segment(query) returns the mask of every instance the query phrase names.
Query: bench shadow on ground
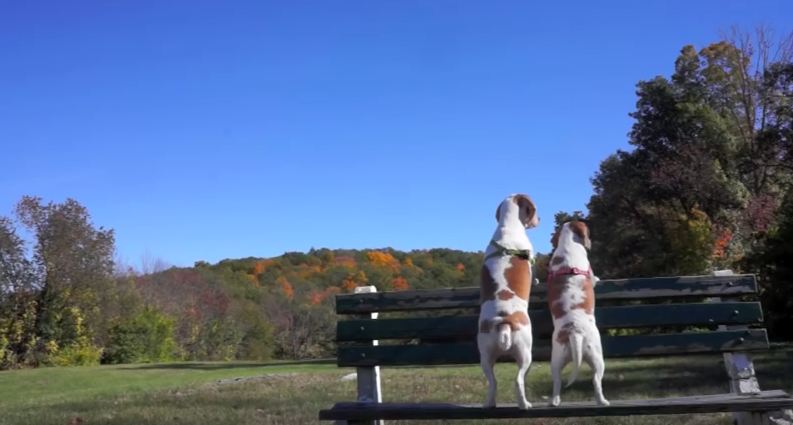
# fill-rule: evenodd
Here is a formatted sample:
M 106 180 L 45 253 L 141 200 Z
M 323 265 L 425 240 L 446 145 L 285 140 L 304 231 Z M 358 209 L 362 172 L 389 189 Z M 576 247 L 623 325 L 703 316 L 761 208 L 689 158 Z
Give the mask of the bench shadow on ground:
M 673 357 L 650 362 L 639 361 L 622 363 L 606 361 L 606 371 L 603 382 L 604 390 L 611 393 L 614 399 L 633 399 L 638 394 L 654 397 L 667 396 L 671 393 L 683 395 L 688 394 L 716 393 L 729 392 L 728 378 L 721 355 L 695 355 L 683 357 Z M 754 363 L 756 375 L 762 390 L 784 390 L 789 393 L 793 392 L 793 346 L 771 351 L 748 353 Z M 587 366 L 583 366 L 584 371 L 570 390 L 586 394 L 591 392 L 591 374 Z

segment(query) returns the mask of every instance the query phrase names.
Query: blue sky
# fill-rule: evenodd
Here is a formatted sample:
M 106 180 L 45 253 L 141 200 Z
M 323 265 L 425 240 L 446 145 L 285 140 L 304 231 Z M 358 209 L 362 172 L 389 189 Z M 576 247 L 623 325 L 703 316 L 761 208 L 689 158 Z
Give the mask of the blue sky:
M 248 2 L 154 1 L 38 2 L 0 1 L 0 215 L 11 215 L 15 203 L 26 193 L 54 201 L 74 198 L 89 208 L 95 224 L 115 229 L 118 258 L 136 267 L 145 256 L 178 265 L 250 256 L 271 256 L 318 247 L 419 249 L 435 247 L 482 250 L 493 232 L 495 206 L 509 193 L 526 192 L 536 200 L 543 224 L 528 234 L 539 251 L 548 252 L 554 212 L 584 210 L 591 193 L 590 179 L 606 155 L 626 147 L 637 81 L 671 73 L 679 48 L 688 43 L 702 48 L 735 24 L 749 30 L 762 23 L 780 34 L 793 30 L 793 1 L 759 1 L 555 2 L 498 1 L 252 1 Z

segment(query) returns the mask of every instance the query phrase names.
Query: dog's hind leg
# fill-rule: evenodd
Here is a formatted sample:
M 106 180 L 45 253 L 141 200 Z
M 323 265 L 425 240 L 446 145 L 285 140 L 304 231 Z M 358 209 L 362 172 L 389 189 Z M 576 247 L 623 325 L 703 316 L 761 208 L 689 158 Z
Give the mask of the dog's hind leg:
M 561 402 L 560 395 L 562 384 L 562 378 L 561 374 L 563 367 L 564 369 L 567 346 L 558 343 L 554 340 L 553 342 L 551 364 L 550 363 L 553 383 L 553 391 L 551 399 L 549 403 L 552 406 L 559 406 Z
M 605 368 L 601 347 L 593 347 L 593 353 L 590 353 L 590 358 L 589 362 L 593 372 L 593 384 L 596 400 L 597 403 L 602 406 L 607 406 L 611 403 L 604 397 L 602 387 L 602 379 L 604 374 Z
M 531 403 L 526 399 L 525 390 L 525 376 L 531 365 L 532 359 L 532 355 L 528 346 L 523 350 L 516 350 L 515 356 L 518 369 L 515 388 L 518 408 L 525 410 L 532 407 Z
M 487 397 L 483 407 L 488 408 L 492 408 L 496 406 L 496 400 L 497 384 L 494 372 L 494 365 L 495 359 L 491 357 L 484 349 L 480 354 L 480 361 L 483 372 L 488 382 L 488 388 Z

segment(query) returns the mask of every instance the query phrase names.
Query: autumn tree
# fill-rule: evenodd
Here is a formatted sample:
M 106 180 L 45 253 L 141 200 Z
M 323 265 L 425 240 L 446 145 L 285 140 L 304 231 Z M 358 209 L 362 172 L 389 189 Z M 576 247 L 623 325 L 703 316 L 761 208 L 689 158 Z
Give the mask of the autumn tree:
M 793 340 L 793 277 L 793 236 L 793 191 L 789 191 L 782 207 L 778 226 L 771 230 L 768 242 L 764 247 L 753 255 L 752 262 L 756 267 L 753 271 L 758 272 L 761 285 L 761 292 L 766 319 L 770 334 L 776 339 Z
M 87 351 L 94 351 L 92 339 L 101 328 L 100 311 L 104 298 L 112 287 L 114 240 L 113 231 L 94 227 L 87 210 L 75 200 L 69 199 L 62 203 L 43 203 L 38 197 L 23 197 L 16 209 L 18 218 L 35 236 L 33 261 L 40 272 L 40 288 L 36 301 L 36 318 L 35 325 L 40 361 L 46 361 L 57 354 L 74 355 L 79 358 L 95 357 Z
M 791 39 L 787 38 L 773 49 L 764 31 L 753 38 L 736 31 L 730 38 L 697 50 L 691 46 L 684 47 L 675 63 L 675 71 L 670 79 L 659 77 L 637 84 L 638 99 L 629 141 L 633 151 L 619 151 L 605 160 L 593 180 L 594 193 L 589 203 L 589 219 L 593 232 L 592 260 L 605 277 L 693 274 L 725 267 L 740 269 L 749 252 L 763 244 L 778 215 L 781 199 L 790 186 L 792 173 L 785 163 L 789 150 L 790 107 L 790 82 L 787 72 L 790 66 Z
M 25 256 L 24 242 L 16 233 L 13 223 L 7 218 L 0 216 L 0 369 L 5 369 L 26 364 L 32 357 L 35 346 L 36 282 L 36 277 L 33 265 Z

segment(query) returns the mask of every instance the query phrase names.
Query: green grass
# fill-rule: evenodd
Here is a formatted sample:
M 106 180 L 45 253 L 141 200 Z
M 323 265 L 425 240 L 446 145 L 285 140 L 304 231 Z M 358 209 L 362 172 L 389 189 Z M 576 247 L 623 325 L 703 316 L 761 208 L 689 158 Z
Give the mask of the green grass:
M 5 424 L 179 424 L 292 424 L 315 423 L 318 410 L 329 407 L 336 401 L 354 400 L 355 381 L 341 382 L 340 378 L 353 370 L 336 368 L 333 364 L 257 363 L 244 362 L 214 363 L 210 362 L 39 369 L 0 372 L 0 423 Z M 607 397 L 613 400 L 693 394 L 727 392 L 727 382 L 720 356 L 689 356 L 664 359 L 609 360 L 603 386 Z M 383 401 L 426 401 L 476 403 L 482 402 L 486 385 L 478 367 L 408 368 L 383 368 Z M 731 424 L 729 414 L 616 418 L 550 419 L 478 422 L 453 421 L 449 423 L 538 424 L 613 423 L 666 424 L 673 420 L 677 424 Z M 793 348 L 778 349 L 753 356 L 761 386 L 766 389 L 784 389 L 793 393 Z M 547 362 L 533 365 L 527 381 L 528 397 L 536 406 L 547 402 L 542 398 L 550 393 L 550 380 Z M 514 365 L 504 364 L 497 367 L 500 403 L 513 403 L 512 384 L 515 371 Z M 591 400 L 592 393 L 589 370 L 584 368 L 577 383 L 563 394 L 563 400 Z M 410 424 L 439 422 L 416 422 Z
M 223 379 L 282 375 L 287 373 L 301 375 L 335 374 L 339 371 L 331 364 L 281 362 L 277 363 L 233 362 L 187 362 L 179 363 L 126 365 L 91 367 L 45 368 L 0 372 L 0 424 L 66 424 L 72 418 L 92 419 L 87 423 L 141 423 L 122 419 L 118 413 L 133 408 L 142 401 L 156 404 L 156 398 L 182 397 L 186 394 L 194 394 Z M 130 412 L 130 417 L 138 417 L 138 412 Z M 160 423 L 155 420 L 142 423 Z

